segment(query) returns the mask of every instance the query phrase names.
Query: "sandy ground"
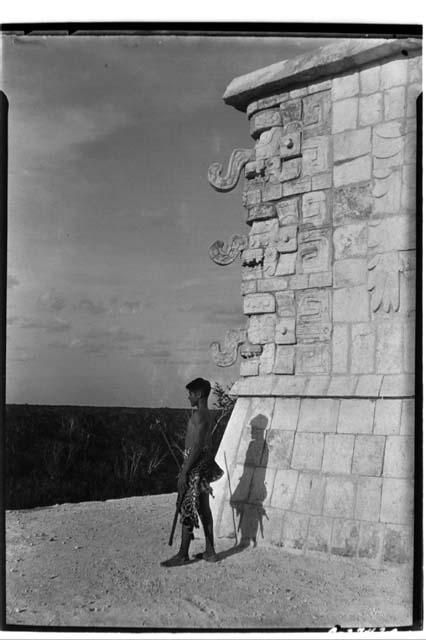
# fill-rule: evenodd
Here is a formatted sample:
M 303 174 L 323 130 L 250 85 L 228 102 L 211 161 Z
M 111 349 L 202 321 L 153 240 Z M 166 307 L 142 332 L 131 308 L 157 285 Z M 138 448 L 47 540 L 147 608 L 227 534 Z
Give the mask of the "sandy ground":
M 33 510 L 6 512 L 6 554 L 7 624 L 22 625 L 147 628 L 247 629 L 328 628 L 338 624 L 343 627 L 403 626 L 411 624 L 411 570 L 394 566 L 381 569 L 338 558 L 329 560 L 288 554 L 281 549 L 260 547 L 237 550 L 232 540 L 220 540 L 217 545 L 221 560 L 216 564 L 195 560 L 184 567 L 165 569 L 158 563 L 172 555 L 167 543 L 175 502 L 175 495 L 160 495 L 102 502 L 67 504 Z M 191 555 L 204 549 L 201 534 L 191 546 Z M 178 535 L 174 547 L 178 547 Z

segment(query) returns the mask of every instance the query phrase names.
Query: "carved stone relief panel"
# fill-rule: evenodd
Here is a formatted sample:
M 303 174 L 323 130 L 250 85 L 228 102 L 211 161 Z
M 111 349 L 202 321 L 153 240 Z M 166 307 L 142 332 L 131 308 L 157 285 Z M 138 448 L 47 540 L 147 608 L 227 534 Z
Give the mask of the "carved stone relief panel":
M 299 198 L 289 198 L 275 204 L 280 226 L 297 225 L 299 221 L 300 202 Z
M 297 339 L 303 342 L 329 340 L 331 335 L 330 293 L 329 289 L 323 289 L 315 288 L 296 292 L 296 307 L 297 311 L 296 332 Z
M 305 139 L 312 136 L 331 132 L 331 91 L 324 91 L 309 95 L 303 98 L 303 112 L 302 121 L 304 129 L 304 135 Z
M 299 232 L 298 243 L 299 241 L 299 269 L 300 273 L 312 273 L 331 270 L 331 229 L 325 228 L 311 230 Z
M 331 167 L 330 154 L 331 145 L 330 136 L 314 136 L 304 141 L 302 148 L 302 168 L 304 176 L 311 176 L 319 173 L 323 173 L 329 171 Z
M 316 342 L 318 343 L 304 344 L 297 345 L 296 350 L 296 374 L 326 374 L 330 372 L 331 363 L 330 348 L 330 343 L 325 342 Z
M 303 228 L 316 227 L 324 226 L 330 222 L 330 215 L 327 194 L 325 191 L 316 191 L 308 193 L 302 195 L 302 222 Z

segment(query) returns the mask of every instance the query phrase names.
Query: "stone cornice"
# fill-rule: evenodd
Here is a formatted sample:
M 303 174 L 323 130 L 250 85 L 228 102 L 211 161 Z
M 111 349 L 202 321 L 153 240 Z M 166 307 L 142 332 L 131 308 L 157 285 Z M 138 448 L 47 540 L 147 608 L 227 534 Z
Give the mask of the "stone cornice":
M 403 39 L 347 39 L 313 51 L 301 56 L 273 64 L 236 78 L 228 86 L 223 97 L 225 103 L 230 105 L 241 111 L 245 111 L 250 103 L 261 97 L 277 92 L 287 91 L 304 83 L 317 82 L 324 78 L 351 70 L 387 58 L 406 55 L 412 52 L 421 50 L 421 40 L 417 38 L 407 38 Z

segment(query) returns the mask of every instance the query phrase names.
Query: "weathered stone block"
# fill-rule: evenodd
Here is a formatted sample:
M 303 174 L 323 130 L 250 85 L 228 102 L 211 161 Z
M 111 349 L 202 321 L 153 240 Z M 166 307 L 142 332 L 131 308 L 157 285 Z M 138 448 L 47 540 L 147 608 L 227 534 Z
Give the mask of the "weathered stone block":
M 415 435 L 415 403 L 414 398 L 410 398 L 402 400 L 402 411 L 401 416 L 400 435 Z
M 248 209 L 247 219 L 247 223 L 250 224 L 256 221 L 262 221 L 274 218 L 277 214 L 274 205 L 268 204 L 256 204 L 256 205 Z M 263 199 L 266 200 L 266 198 Z
M 311 176 L 319 173 L 323 173 L 329 171 L 331 166 L 331 146 L 329 136 L 313 136 L 304 141 L 302 148 L 302 170 L 304 176 Z
M 291 396 L 303 394 L 306 382 L 306 378 L 303 376 L 276 376 L 272 379 L 271 386 L 271 393 L 275 396 Z
M 383 535 L 383 527 L 378 524 L 371 524 L 363 521 L 360 526 L 360 538 L 358 550 L 358 554 L 360 558 L 375 559 L 379 559 L 381 547 L 381 542 Z
M 327 204 L 327 199 L 325 191 L 315 191 L 302 195 L 302 222 L 304 225 L 318 227 L 329 223 L 329 208 Z
M 277 398 L 273 417 L 271 427 L 274 431 L 279 429 L 289 431 L 294 431 L 296 430 L 299 413 L 300 403 L 300 398 Z
M 359 520 L 378 522 L 380 513 L 381 496 L 382 486 L 382 479 L 378 477 L 361 477 L 358 481 L 354 517 Z
M 298 341 L 305 341 L 310 342 L 316 340 L 329 340 L 331 333 L 330 300 L 330 291 L 326 289 L 309 289 L 296 292 L 296 307 L 297 311 L 296 334 Z
M 243 281 L 241 284 L 241 295 L 244 296 L 251 293 L 255 293 L 257 289 L 256 281 L 252 280 L 248 280 L 250 281 Z
M 374 93 L 378 91 L 380 87 L 380 66 L 375 66 L 370 68 L 364 69 L 360 71 L 360 81 L 361 93 L 365 94 L 369 94 Z
M 340 226 L 334 230 L 333 239 L 336 260 L 357 256 L 364 256 L 367 252 L 367 225 L 364 221 L 359 223 Z
M 329 272 L 325 272 L 313 273 L 309 274 L 309 288 L 317 288 L 331 287 L 333 283 L 333 275 L 331 271 L 327 271 Z
M 377 352 L 376 354 L 377 368 L 378 373 L 396 373 L 402 370 L 402 361 L 403 329 L 402 324 L 389 321 L 377 324 Z
M 393 60 L 382 65 L 381 68 L 380 85 L 381 89 L 385 89 L 396 86 L 405 84 L 407 80 L 408 64 L 408 60 L 404 59 Z
M 412 526 L 393 525 L 385 527 L 383 559 L 386 562 L 390 562 L 399 563 L 399 564 L 412 562 L 413 556 L 413 547 L 414 539 Z
M 321 91 L 304 97 L 302 101 L 303 103 L 302 114 L 304 129 L 304 135 L 305 139 L 313 135 L 317 135 L 323 133 L 328 133 L 330 129 L 331 99 L 330 91 Z
M 249 314 L 270 313 L 275 312 L 275 307 L 276 305 L 275 298 L 272 294 L 268 293 L 258 293 L 254 294 L 250 294 L 246 295 L 244 299 L 243 306 L 244 314 Z
M 374 400 L 366 399 L 342 399 L 341 404 L 337 428 L 337 433 L 352 433 L 356 434 L 363 433 L 372 433 L 373 427 L 373 421 L 375 404 Z
M 275 363 L 273 371 L 277 374 L 285 374 L 289 375 L 294 373 L 295 363 L 295 348 L 292 346 L 286 346 L 278 345 L 276 348 L 276 352 Z
M 351 258 L 353 259 L 335 260 L 333 267 L 333 286 L 336 288 L 356 286 L 367 282 L 367 260 L 363 258 Z
M 414 373 L 415 369 L 416 346 L 415 339 L 415 319 L 405 321 L 403 328 L 404 336 L 403 359 L 404 363 L 403 366 L 405 371 Z
M 392 216 L 379 220 L 370 221 L 368 231 L 368 247 L 379 252 L 386 252 L 405 249 L 414 249 L 416 245 L 415 226 L 414 221 L 409 219 L 405 216 Z
M 365 286 L 352 287 L 334 290 L 333 295 L 333 318 L 334 322 L 367 322 L 369 319 L 369 297 L 368 292 Z
M 262 314 L 262 315 L 250 317 L 248 328 L 248 340 L 254 344 L 263 344 L 274 341 L 276 319 L 274 314 Z
M 300 472 L 293 504 L 293 509 L 304 513 L 317 515 L 321 513 L 324 499 L 326 479 L 322 474 L 314 473 L 304 473 Z
M 262 266 L 258 265 L 250 266 L 243 264 L 242 267 L 242 277 L 243 281 L 257 280 L 262 277 Z
M 342 474 L 349 474 L 351 469 L 352 458 L 354 446 L 354 435 L 341 435 L 343 434 L 331 435 L 329 434 L 325 436 L 325 444 L 322 468 L 325 473 Z
M 357 435 L 355 443 L 352 467 L 352 473 L 359 475 L 374 476 L 379 476 L 382 474 L 383 462 L 383 455 L 385 444 L 385 436 L 363 435 Z
M 279 253 L 292 253 L 297 251 L 298 242 L 297 235 L 297 226 L 288 226 L 284 227 L 280 227 L 277 238 L 277 243 L 276 247 Z
M 332 521 L 331 519 L 319 516 L 312 516 L 309 521 L 308 535 L 306 545 L 308 550 L 312 551 L 329 552 L 332 527 Z
M 411 436 L 388 436 L 386 440 L 385 456 L 384 461 L 383 473 L 384 477 L 403 478 L 412 477 L 414 472 L 414 438 Z
M 383 120 L 383 93 L 375 93 L 367 96 L 360 97 L 359 104 L 359 123 L 360 127 L 374 124 Z
M 282 128 L 276 127 L 261 133 L 255 145 L 255 160 L 264 159 L 278 155 L 279 155 L 279 149 L 282 132 Z
M 281 171 L 277 179 L 280 182 L 284 182 L 296 179 L 300 177 L 302 169 L 302 163 L 301 158 L 295 158 L 283 162 L 282 166 Z M 271 178 L 271 182 L 273 181 Z
M 333 376 L 330 383 L 329 387 L 327 391 L 327 395 L 332 397 L 335 396 L 350 396 L 354 394 L 355 389 L 357 382 L 357 376 L 350 376 L 341 375 L 337 376 Z
M 267 513 L 267 521 L 265 525 L 264 536 L 264 542 L 269 545 L 281 547 L 283 546 L 282 539 L 282 532 L 284 513 L 278 509 L 268 508 Z
M 333 171 L 334 185 L 338 187 L 349 184 L 369 180 L 371 177 L 371 155 L 365 155 L 350 161 L 345 162 L 339 165 L 335 165 Z
M 369 218 L 371 214 L 373 206 L 372 191 L 372 184 L 369 182 L 364 184 L 345 186 L 334 190 L 333 217 L 333 224 L 337 225 L 365 220 Z
M 372 143 L 371 142 L 371 127 L 367 127 L 365 128 L 346 131 L 333 135 L 333 142 L 334 162 L 352 159 L 366 154 L 371 152 Z
M 308 274 L 297 274 L 288 278 L 288 288 L 295 290 L 304 289 L 308 288 L 309 284 L 309 279 Z
M 415 164 L 417 155 L 416 142 L 417 136 L 415 131 L 411 133 L 407 133 L 405 137 L 404 144 L 404 162 L 407 164 Z
M 376 404 L 374 423 L 374 433 L 382 435 L 395 435 L 399 434 L 402 403 L 402 399 L 379 399 Z
M 309 516 L 287 511 L 284 516 L 282 535 L 282 541 L 285 548 L 301 550 L 303 549 L 307 535 Z
M 388 176 L 381 178 L 376 178 L 374 181 L 373 196 L 373 208 L 374 214 L 380 215 L 391 214 L 400 212 L 401 184 L 401 169 L 395 169 Z
M 351 330 L 351 373 L 370 373 L 374 371 L 375 349 L 375 334 L 374 327 L 369 323 L 364 323 L 360 324 L 353 324 Z
M 331 549 L 331 553 L 337 555 L 347 557 L 351 557 L 355 556 L 358 544 L 359 534 L 359 523 L 354 521 L 336 520 L 334 523 L 332 536 Z
M 272 373 L 274 363 L 275 359 L 275 343 L 270 343 L 264 345 L 262 352 L 259 359 L 259 371 L 260 375 L 266 375 Z
M 299 198 L 291 198 L 276 203 L 276 208 L 280 226 L 293 225 L 297 225 L 299 220 Z
M 271 501 L 276 471 L 276 468 L 266 468 L 266 466 L 254 468 L 249 494 L 248 501 L 253 504 L 261 504 L 268 505 Z
M 415 117 L 417 112 L 417 100 L 422 91 L 422 87 L 421 83 L 415 84 L 410 85 L 407 89 L 407 114 L 406 112 L 407 117 Z
M 401 202 L 401 211 L 410 214 L 415 214 L 417 205 L 416 196 L 416 178 L 415 165 L 405 165 L 402 170 Z
M 332 133 L 337 133 L 346 130 L 356 128 L 358 112 L 358 98 L 354 97 L 334 102 L 332 106 Z
M 383 483 L 380 521 L 395 524 L 411 524 L 413 517 L 414 493 L 414 488 L 412 480 L 408 479 L 383 478 Z
M 339 401 L 327 398 L 303 398 L 301 402 L 300 413 L 298 425 L 298 431 L 321 432 L 330 432 L 334 433 L 336 429 Z
M 270 239 L 274 239 L 278 233 L 278 219 L 269 219 L 262 221 L 257 221 L 253 222 L 250 232 L 250 237 L 257 234 L 269 234 Z
M 271 506 L 283 509 L 290 509 L 295 491 L 297 481 L 298 473 L 297 471 L 288 469 L 285 470 L 281 469 L 277 469 L 273 493 L 272 497 Z
M 329 375 L 315 375 L 307 379 L 307 385 L 304 393 L 307 396 L 325 396 L 331 379 Z
M 331 230 L 327 228 L 321 228 L 299 232 L 299 252 L 298 256 L 299 264 L 299 270 L 304 274 L 318 272 L 329 271 L 331 267 Z
M 358 376 L 358 382 L 355 391 L 355 396 L 363 396 L 378 397 L 379 395 L 383 380 L 383 376 L 379 375 L 369 375 L 367 374 Z
M 271 109 L 263 111 L 258 112 L 250 118 L 250 135 L 256 139 L 263 131 L 267 131 L 273 127 L 280 127 L 282 124 L 281 110 L 277 109 Z
M 288 100 L 281 105 L 283 124 L 285 125 L 291 122 L 301 120 L 302 116 L 302 101 L 299 99 L 295 99 L 291 100 Z
M 322 374 L 329 373 L 331 369 L 331 362 L 330 345 L 327 341 L 323 343 L 309 344 L 303 344 L 297 345 L 296 358 L 296 374 Z
M 259 359 L 251 359 L 249 360 L 242 360 L 240 364 L 240 376 L 254 376 L 258 375 L 259 371 Z
M 243 206 L 248 208 L 261 202 L 261 190 L 258 186 L 256 189 L 254 186 L 250 185 L 250 187 L 245 190 L 242 195 Z
M 294 291 L 285 291 L 281 292 L 277 292 L 276 296 L 277 310 L 278 316 L 283 317 L 290 317 L 295 316 L 296 312 Z
M 378 178 L 386 178 L 394 167 L 401 165 L 403 161 L 403 152 L 404 140 L 402 136 L 403 130 L 402 122 L 397 121 L 380 123 L 374 127 L 373 134 L 373 153 L 374 157 L 373 170 L 373 175 Z
M 285 277 L 275 277 L 257 281 L 257 287 L 258 291 L 263 292 L 268 292 L 279 291 L 284 290 L 288 288 L 288 279 Z
M 345 373 L 348 368 L 348 325 L 342 325 L 334 324 L 332 335 L 332 360 L 333 364 L 332 367 L 333 373 Z
M 422 56 L 416 56 L 408 60 L 408 83 L 421 82 L 422 80 Z
M 359 72 L 356 72 L 349 75 L 341 76 L 332 79 L 332 90 L 331 92 L 332 100 L 338 100 L 351 97 L 359 93 Z
M 413 374 L 391 374 L 383 376 L 383 381 L 380 394 L 385 397 L 413 396 L 415 391 L 415 382 Z
M 296 344 L 295 321 L 295 316 L 292 317 L 285 317 L 277 319 L 275 334 L 275 341 L 277 345 L 286 344 Z M 293 371 L 294 369 L 294 349 L 293 351 Z M 283 355 L 287 352 L 283 347 Z
M 352 480 L 347 479 L 340 477 L 327 477 L 323 512 L 325 516 L 351 518 L 353 515 L 355 495 L 355 486 Z
M 296 269 L 296 265 L 297 253 L 281 253 L 278 259 L 278 263 L 275 272 L 275 276 L 291 275 L 295 273 Z
M 292 181 L 283 183 L 282 186 L 282 197 L 286 197 L 293 196 L 304 193 L 311 190 L 311 180 L 310 176 L 309 176 Z
M 328 173 L 319 174 L 312 176 L 312 191 L 319 190 L 327 189 L 331 188 L 332 184 L 332 176 L 331 172 L 326 172 Z
M 283 195 L 282 185 L 280 183 L 278 184 L 266 183 L 263 189 L 262 194 L 262 202 L 268 202 L 280 199 Z
M 406 96 L 406 91 L 404 86 L 399 87 L 395 87 L 385 91 L 384 96 L 384 108 L 385 120 L 391 120 L 395 118 L 403 118 L 405 114 L 406 102 L 405 98 Z
M 254 468 L 243 464 L 237 464 L 232 474 L 231 485 L 232 491 L 231 500 L 233 503 L 238 502 L 243 502 L 248 499 Z
M 324 442 L 324 435 L 320 433 L 296 433 L 292 458 L 291 467 L 295 469 L 314 470 L 320 470 L 321 466 Z

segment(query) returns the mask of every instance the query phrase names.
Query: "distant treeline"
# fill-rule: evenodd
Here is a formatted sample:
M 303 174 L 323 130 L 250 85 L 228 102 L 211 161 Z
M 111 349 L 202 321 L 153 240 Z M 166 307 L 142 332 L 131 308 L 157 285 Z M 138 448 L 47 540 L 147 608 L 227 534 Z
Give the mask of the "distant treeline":
M 167 442 L 178 460 L 182 459 L 186 426 L 190 411 L 185 409 L 111 408 L 70 406 L 7 405 L 6 410 L 5 451 L 5 497 L 7 509 L 22 509 L 61 503 L 111 499 L 131 496 L 172 492 L 176 490 L 177 466 Z M 214 414 L 217 425 L 214 436 L 214 445 L 218 447 L 234 404 L 219 386 Z

